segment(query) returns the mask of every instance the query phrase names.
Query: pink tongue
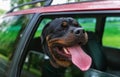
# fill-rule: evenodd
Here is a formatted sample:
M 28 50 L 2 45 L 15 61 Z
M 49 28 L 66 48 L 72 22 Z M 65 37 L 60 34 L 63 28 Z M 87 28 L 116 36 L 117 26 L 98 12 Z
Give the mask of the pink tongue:
M 92 61 L 91 57 L 86 54 L 79 45 L 75 45 L 77 46 L 69 47 L 67 48 L 69 51 L 72 57 L 72 60 L 73 64 L 74 64 L 80 69 L 83 71 L 85 71 L 89 69 L 91 65 Z

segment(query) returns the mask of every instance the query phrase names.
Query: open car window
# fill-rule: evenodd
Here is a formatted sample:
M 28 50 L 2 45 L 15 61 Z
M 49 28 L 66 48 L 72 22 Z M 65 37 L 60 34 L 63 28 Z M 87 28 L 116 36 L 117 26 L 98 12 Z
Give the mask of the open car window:
M 104 31 L 103 37 L 103 41 L 102 41 L 104 46 L 116 48 L 119 48 L 120 50 L 120 17 L 107 17 L 106 20 Z
M 26 52 L 28 52 L 25 60 L 23 65 L 21 77 L 31 77 L 29 76 L 36 77 L 42 77 L 42 76 L 44 73 L 45 71 L 48 76 L 51 75 L 51 77 L 58 77 L 58 75 L 60 76 L 61 74 L 65 76 L 62 77 L 72 77 L 72 76 L 76 77 L 77 75 L 82 76 L 82 75 L 81 71 L 77 68 L 73 66 L 71 69 L 71 67 L 65 70 L 63 69 L 57 69 L 52 67 L 54 66 L 51 66 L 51 64 L 49 60 L 49 57 L 42 51 L 40 43 L 41 43 L 40 41 L 40 37 L 43 29 L 45 25 L 52 21 L 54 19 L 52 18 L 43 18 L 41 22 L 40 22 L 38 27 L 33 38 L 34 39 L 38 40 L 39 41 L 34 41 L 34 45 L 31 45 L 30 47 L 31 49 Z M 95 32 L 96 20 L 96 18 L 92 17 L 94 18 L 89 17 L 91 18 L 87 17 L 89 18 L 86 17 L 86 18 L 81 17 L 83 18 L 75 18 L 83 28 L 87 31 Z M 36 48 L 36 50 L 33 49 Z M 32 42 L 31 40 L 30 42 Z M 35 48 L 32 48 L 33 47 Z
M 82 27 L 87 31 L 95 32 L 96 20 L 97 22 L 96 18 L 78 18 L 77 20 Z

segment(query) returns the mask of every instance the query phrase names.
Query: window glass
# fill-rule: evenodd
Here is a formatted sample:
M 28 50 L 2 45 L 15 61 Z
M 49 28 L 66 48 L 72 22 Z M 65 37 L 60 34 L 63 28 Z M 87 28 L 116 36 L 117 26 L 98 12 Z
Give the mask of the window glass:
M 82 76 L 81 70 L 80 72 L 79 69 L 74 66 L 69 68 L 64 71 L 63 70 L 65 69 L 57 69 L 53 68 L 51 64 L 50 65 L 49 57 L 43 53 L 42 54 L 42 49 L 39 48 L 41 48 L 40 45 L 37 44 L 41 42 L 40 41 L 33 41 L 38 39 L 39 40 L 40 40 L 40 37 L 43 29 L 45 25 L 51 21 L 53 19 L 51 18 L 43 18 L 38 27 L 37 31 L 36 31 L 32 41 L 30 41 L 30 44 L 35 44 L 31 46 L 32 45 L 30 45 L 32 49 L 31 49 L 26 52 L 30 52 L 28 53 L 23 66 L 21 77 L 31 77 L 29 76 L 36 77 L 44 77 L 46 76 L 42 76 L 45 72 L 48 76 L 46 77 L 50 76 L 51 77 L 57 77 L 59 76 L 58 75 L 62 75 L 60 74 L 63 73 L 61 74 L 65 76 L 62 76 L 63 77 L 73 77 L 72 75 L 74 75 L 74 77 L 75 77 L 80 76 Z M 78 24 L 82 24 L 80 25 L 84 27 L 82 28 L 85 28 L 86 31 L 90 31 L 94 32 L 95 31 L 96 19 L 94 18 L 74 18 L 80 23 Z M 38 51 L 33 49 L 39 49 Z M 58 77 L 61 77 L 61 76 L 60 76 Z
M 103 45 L 105 46 L 117 48 L 120 48 L 120 17 L 107 17 L 105 26 L 104 30 L 103 41 Z
M 9 65 L 13 57 L 13 55 L 15 51 L 17 44 L 20 38 L 25 27 L 27 23 L 31 17 L 30 15 L 28 16 L 20 15 L 22 16 L 13 16 L 7 17 L 0 19 L 0 77 L 6 77 L 4 76 L 6 72 L 9 68 Z
M 86 31 L 90 31 L 95 32 L 96 20 L 95 18 L 79 18 L 77 19 L 79 23 Z
M 32 51 L 29 51 L 29 52 L 26 58 L 24 63 L 22 72 L 21 77 L 32 77 L 30 76 L 35 77 L 41 77 L 42 73 L 41 74 L 42 68 L 42 66 L 44 66 L 43 62 L 44 64 L 44 55 L 41 53 L 39 53 L 35 51 L 30 50 Z
M 44 18 L 41 22 L 36 32 L 35 37 L 40 37 L 40 36 L 42 32 L 42 30 L 46 24 L 50 22 L 52 19 L 46 18 Z

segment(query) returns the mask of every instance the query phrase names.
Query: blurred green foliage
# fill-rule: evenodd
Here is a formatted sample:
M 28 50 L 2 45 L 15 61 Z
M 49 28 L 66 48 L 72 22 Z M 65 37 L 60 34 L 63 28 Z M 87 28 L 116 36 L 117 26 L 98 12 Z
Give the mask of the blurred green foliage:
M 113 22 L 107 22 L 105 25 L 104 33 L 103 38 L 103 45 L 106 46 L 118 48 L 120 48 L 120 22 L 119 21 L 115 21 Z
M 32 1 L 33 0 L 11 0 L 11 6 L 15 6 L 21 4 Z
M 11 0 L 11 7 L 15 7 L 21 4 L 22 4 L 34 1 L 40 1 L 38 0 Z M 41 6 L 45 3 L 43 2 L 38 3 L 29 5 L 25 5 L 21 7 L 17 8 L 17 10 L 26 9 L 32 8 L 35 7 Z
M 0 15 L 4 14 L 6 11 L 1 9 L 0 10 Z

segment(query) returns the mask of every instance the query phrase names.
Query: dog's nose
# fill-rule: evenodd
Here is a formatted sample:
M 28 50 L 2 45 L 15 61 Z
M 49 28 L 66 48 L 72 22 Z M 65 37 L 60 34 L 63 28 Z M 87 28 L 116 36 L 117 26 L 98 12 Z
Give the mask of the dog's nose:
M 83 28 L 77 28 L 75 29 L 74 29 L 73 33 L 78 36 L 80 36 L 83 32 L 84 34 L 84 32 Z

